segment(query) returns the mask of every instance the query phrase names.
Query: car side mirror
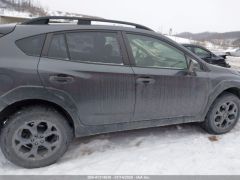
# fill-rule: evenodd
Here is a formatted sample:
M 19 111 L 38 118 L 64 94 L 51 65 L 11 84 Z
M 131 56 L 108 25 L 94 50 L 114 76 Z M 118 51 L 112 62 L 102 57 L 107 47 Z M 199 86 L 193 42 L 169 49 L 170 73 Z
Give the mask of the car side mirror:
M 199 63 L 191 58 L 189 58 L 189 62 L 188 73 L 191 75 L 196 75 L 196 70 L 197 72 L 200 68 L 200 67 Z

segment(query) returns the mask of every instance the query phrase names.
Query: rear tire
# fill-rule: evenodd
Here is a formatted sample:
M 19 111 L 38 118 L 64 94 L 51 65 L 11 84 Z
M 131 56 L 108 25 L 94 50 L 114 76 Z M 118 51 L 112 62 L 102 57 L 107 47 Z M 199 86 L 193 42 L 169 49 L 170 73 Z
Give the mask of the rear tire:
M 217 135 L 226 133 L 232 130 L 238 121 L 239 117 L 240 106 L 240 102 L 239 98 L 235 95 L 230 93 L 225 93 L 217 98 L 214 102 L 210 108 L 206 117 L 206 119 L 203 123 L 202 126 L 208 133 Z
M 56 162 L 66 151 L 71 141 L 73 136 L 73 132 L 71 128 L 65 118 L 65 117 L 52 108 L 40 106 L 35 106 L 29 107 L 23 109 L 11 116 L 4 126 L 1 132 L 0 138 L 1 148 L 3 153 L 8 160 L 13 163 L 19 166 L 26 168 L 37 168 L 47 166 L 52 164 Z

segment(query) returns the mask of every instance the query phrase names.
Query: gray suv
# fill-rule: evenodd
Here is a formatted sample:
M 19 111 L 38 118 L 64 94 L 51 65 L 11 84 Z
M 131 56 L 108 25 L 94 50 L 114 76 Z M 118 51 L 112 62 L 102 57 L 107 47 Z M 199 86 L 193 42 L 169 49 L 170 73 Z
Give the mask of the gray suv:
M 73 138 L 111 132 L 183 123 L 198 122 L 211 134 L 222 134 L 231 130 L 236 124 L 239 118 L 240 102 L 240 74 L 237 70 L 223 68 L 208 64 L 184 47 L 142 25 L 132 23 L 102 19 L 94 19 L 71 17 L 41 17 L 16 25 L 0 25 L 0 118 L 1 126 L 0 143 L 2 151 L 7 159 L 17 165 L 27 168 L 36 168 L 46 166 L 54 163 L 64 154 Z M 125 25 L 123 26 L 95 25 L 91 22 L 104 22 Z M 71 23 L 66 25 L 65 20 Z

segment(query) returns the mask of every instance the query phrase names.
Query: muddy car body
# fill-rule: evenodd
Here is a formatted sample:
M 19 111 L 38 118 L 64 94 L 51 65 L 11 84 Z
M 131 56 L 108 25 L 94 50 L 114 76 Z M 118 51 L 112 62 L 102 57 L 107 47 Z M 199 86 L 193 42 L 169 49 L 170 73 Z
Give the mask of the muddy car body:
M 185 48 L 171 40 L 143 26 L 131 23 L 106 20 L 62 17 L 45 17 L 32 20 L 22 24 L 0 27 L 0 85 L 0 96 L 1 138 L 1 147 L 4 154 L 10 161 L 18 165 L 28 168 L 42 167 L 56 162 L 66 150 L 73 137 L 79 137 L 111 132 L 192 122 L 200 122 L 208 132 L 216 134 L 226 133 L 232 129 L 239 118 L 240 76 L 239 72 L 230 69 L 218 67 L 208 64 Z M 91 21 L 104 21 L 131 25 L 136 28 L 105 25 L 91 25 Z M 50 19 L 64 19 L 77 20 L 78 24 L 74 25 L 50 24 Z

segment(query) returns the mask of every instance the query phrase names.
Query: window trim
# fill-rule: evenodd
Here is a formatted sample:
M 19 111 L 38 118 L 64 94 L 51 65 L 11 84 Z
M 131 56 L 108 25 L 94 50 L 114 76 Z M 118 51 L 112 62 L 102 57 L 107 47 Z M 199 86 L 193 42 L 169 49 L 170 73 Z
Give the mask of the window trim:
M 48 48 L 46 52 L 45 52 L 46 54 L 46 58 L 53 59 L 63 60 L 67 61 L 71 60 L 69 58 L 70 56 L 69 55 L 68 46 L 66 40 L 66 35 L 63 33 L 53 33 L 52 32 L 51 37 L 52 38 L 48 39 L 48 44 L 47 48 Z M 53 40 L 53 37 L 56 35 L 63 35 L 64 39 L 65 46 L 66 48 L 67 58 L 55 57 L 51 57 L 47 54 L 49 54 L 50 47 Z
M 52 37 L 54 33 L 48 33 L 46 37 L 45 41 L 41 55 L 41 57 L 43 57 L 47 58 L 48 52 L 49 49 L 51 44 L 52 38 Z
M 83 29 L 85 30 L 68 30 L 55 32 L 49 33 L 48 32 L 41 57 L 47 58 L 50 59 L 54 59 L 66 61 L 76 62 L 80 63 L 93 64 L 105 65 L 124 66 L 130 66 L 130 63 L 128 57 L 126 48 L 125 48 L 121 33 L 119 30 L 106 30 L 98 29 L 100 30 L 93 29 L 87 30 Z M 66 37 L 67 32 L 68 33 L 79 33 L 81 32 L 97 32 L 108 33 L 112 33 L 116 34 L 117 42 L 118 42 L 121 55 L 122 62 L 121 64 L 113 63 L 94 62 L 90 61 L 80 61 L 71 59 L 68 45 Z M 53 36 L 53 35 L 57 35 L 55 34 L 64 34 L 67 48 L 68 60 L 59 58 L 54 58 L 48 57 L 48 55 L 49 47 L 50 47 Z

